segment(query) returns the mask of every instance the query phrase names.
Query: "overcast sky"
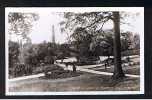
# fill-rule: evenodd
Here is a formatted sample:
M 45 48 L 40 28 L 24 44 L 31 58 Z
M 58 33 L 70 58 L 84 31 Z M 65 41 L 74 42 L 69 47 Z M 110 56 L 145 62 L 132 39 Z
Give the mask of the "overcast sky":
M 67 39 L 65 38 L 67 38 L 66 34 L 60 32 L 59 22 L 63 19 L 62 18 L 56 14 L 55 14 L 48 10 L 49 11 L 43 10 L 37 10 L 36 14 L 37 13 L 38 13 L 40 17 L 41 18 L 37 21 L 33 23 L 33 27 L 31 33 L 29 35 L 30 39 L 31 37 L 32 43 L 39 43 L 45 41 L 43 40 L 48 41 L 52 41 L 52 25 L 56 26 L 55 27 L 55 34 L 56 42 L 59 43 L 63 43 L 67 41 Z M 144 31 L 144 14 L 145 13 L 137 11 L 139 12 L 137 13 L 140 13 L 138 17 L 137 15 L 136 18 L 132 18 L 132 16 L 126 19 L 126 22 L 131 24 L 131 26 L 129 26 L 125 24 L 121 25 L 121 30 L 134 32 L 135 33 L 142 34 Z M 110 22 L 106 24 L 105 23 L 104 29 L 111 29 L 113 26 L 114 25 Z M 129 13 L 133 13 L 131 12 L 126 12 Z M 15 36 L 14 39 L 15 41 Z M 136 13 L 135 11 L 134 13 Z

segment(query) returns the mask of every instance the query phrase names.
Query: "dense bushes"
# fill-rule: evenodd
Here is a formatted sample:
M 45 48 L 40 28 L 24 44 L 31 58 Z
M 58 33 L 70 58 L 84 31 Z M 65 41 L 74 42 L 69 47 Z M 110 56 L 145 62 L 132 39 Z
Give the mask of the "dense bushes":
M 25 64 L 33 65 L 38 66 L 42 63 L 47 64 L 53 64 L 55 59 L 56 53 L 55 51 L 58 51 L 53 49 L 56 49 L 51 46 L 54 44 L 48 43 L 42 43 L 40 44 L 33 44 L 24 54 L 25 58 L 24 56 L 25 60 Z
M 106 56 L 113 56 L 113 48 L 114 34 L 113 30 L 105 30 L 103 34 L 102 32 L 96 33 L 91 33 L 88 31 L 80 27 L 81 28 L 76 28 L 73 34 L 71 35 L 72 41 L 71 43 L 75 50 L 78 51 L 77 55 L 78 61 L 81 60 L 80 57 L 87 58 L 91 57 Z M 139 54 L 136 51 L 140 49 L 139 44 L 140 46 L 140 38 L 138 34 L 134 34 L 130 32 L 125 32 L 121 33 L 121 50 L 123 55 L 134 54 Z M 129 52 L 131 53 L 128 53 Z
M 9 71 L 9 75 L 11 75 L 11 77 L 15 77 L 27 75 L 31 75 L 33 71 L 33 67 L 29 65 L 21 64 L 16 64 L 12 67 L 14 68 L 9 68 L 10 70 Z
M 19 44 L 17 42 L 9 41 L 9 45 L 8 43 L 9 47 L 9 68 L 12 68 L 15 64 L 19 62 L 18 55 L 19 57 Z
M 122 52 L 121 55 L 124 56 L 136 55 L 140 55 L 140 49 L 136 50 L 130 50 Z
M 67 44 L 60 44 L 62 45 L 50 43 L 48 42 L 49 43 L 44 42 L 44 43 L 37 44 L 33 44 L 25 53 L 24 55 L 26 65 L 27 64 L 31 64 L 37 66 L 35 65 L 40 65 L 41 63 L 48 64 L 53 64 L 56 58 L 57 59 L 62 59 L 68 56 L 68 57 L 70 56 L 70 52 L 68 51 L 68 47 L 69 48 Z
M 68 47 L 69 48 L 67 44 L 62 44 L 62 45 L 50 43 L 45 42 L 37 44 L 23 45 L 22 44 L 22 49 L 20 49 L 20 45 L 16 42 L 9 41 L 9 72 L 11 76 L 21 76 L 27 73 L 25 72 L 21 72 L 24 71 L 22 70 L 27 71 L 29 67 L 31 67 L 31 71 L 27 74 L 32 74 L 32 71 L 38 69 L 35 67 L 41 67 L 40 69 L 42 68 L 41 64 L 45 65 L 54 64 L 54 61 L 57 59 L 63 59 L 68 56 L 68 57 L 70 56 L 70 52 L 68 51 Z M 22 53 L 23 58 L 22 56 L 24 62 L 19 62 L 19 55 Z

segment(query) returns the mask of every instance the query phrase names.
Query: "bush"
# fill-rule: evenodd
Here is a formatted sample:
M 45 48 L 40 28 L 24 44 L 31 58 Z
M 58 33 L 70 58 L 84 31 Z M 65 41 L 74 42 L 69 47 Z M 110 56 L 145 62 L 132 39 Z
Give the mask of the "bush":
M 18 55 L 19 57 L 19 44 L 17 42 L 9 41 L 9 68 L 11 68 L 15 66 L 15 64 L 19 62 Z
M 51 64 L 53 65 L 48 65 L 44 67 L 44 72 L 47 72 L 57 70 L 62 70 L 60 71 L 65 70 L 63 68 L 57 65 Z
M 53 50 L 56 49 L 52 47 L 52 44 L 48 43 L 42 43 L 37 45 L 32 44 L 34 45 L 30 47 L 25 53 L 25 63 L 28 64 L 38 66 L 42 63 L 49 64 L 53 64 L 55 59 L 56 54 L 54 53 L 58 50 Z
M 31 65 L 20 64 L 16 64 L 14 68 L 10 69 L 10 75 L 14 77 L 22 76 L 27 75 L 31 75 L 33 72 L 33 67 L 29 66 Z
M 55 77 L 55 76 L 63 73 L 64 71 L 65 70 L 61 67 L 56 65 L 48 65 L 50 66 L 45 66 L 43 72 L 44 70 L 45 76 L 46 78 L 51 77 L 49 76 L 54 77 Z M 51 72 L 51 74 L 48 73 Z
M 122 56 L 126 56 L 135 55 L 140 55 L 140 49 L 136 50 L 128 50 L 121 53 Z

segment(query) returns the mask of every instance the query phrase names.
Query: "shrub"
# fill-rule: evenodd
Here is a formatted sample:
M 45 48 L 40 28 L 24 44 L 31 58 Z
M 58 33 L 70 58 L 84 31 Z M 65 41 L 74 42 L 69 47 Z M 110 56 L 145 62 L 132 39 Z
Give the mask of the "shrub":
M 33 72 L 33 67 L 29 66 L 31 65 L 20 64 L 16 64 L 11 70 L 11 75 L 14 77 L 22 76 L 27 75 L 31 75 Z
M 13 66 L 20 61 L 18 59 L 19 53 L 19 44 L 17 42 L 9 41 L 9 68 L 15 67 Z

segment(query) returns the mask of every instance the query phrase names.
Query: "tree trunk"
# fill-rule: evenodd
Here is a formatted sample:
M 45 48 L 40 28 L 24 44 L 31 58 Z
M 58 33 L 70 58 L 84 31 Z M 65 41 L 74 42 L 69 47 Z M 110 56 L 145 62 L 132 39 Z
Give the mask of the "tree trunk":
M 124 77 L 125 76 L 122 69 L 121 64 L 121 50 L 120 35 L 120 19 L 119 12 L 113 12 L 113 16 L 114 30 L 114 37 L 115 35 L 114 42 L 114 70 L 113 77 L 114 79 L 118 79 Z

